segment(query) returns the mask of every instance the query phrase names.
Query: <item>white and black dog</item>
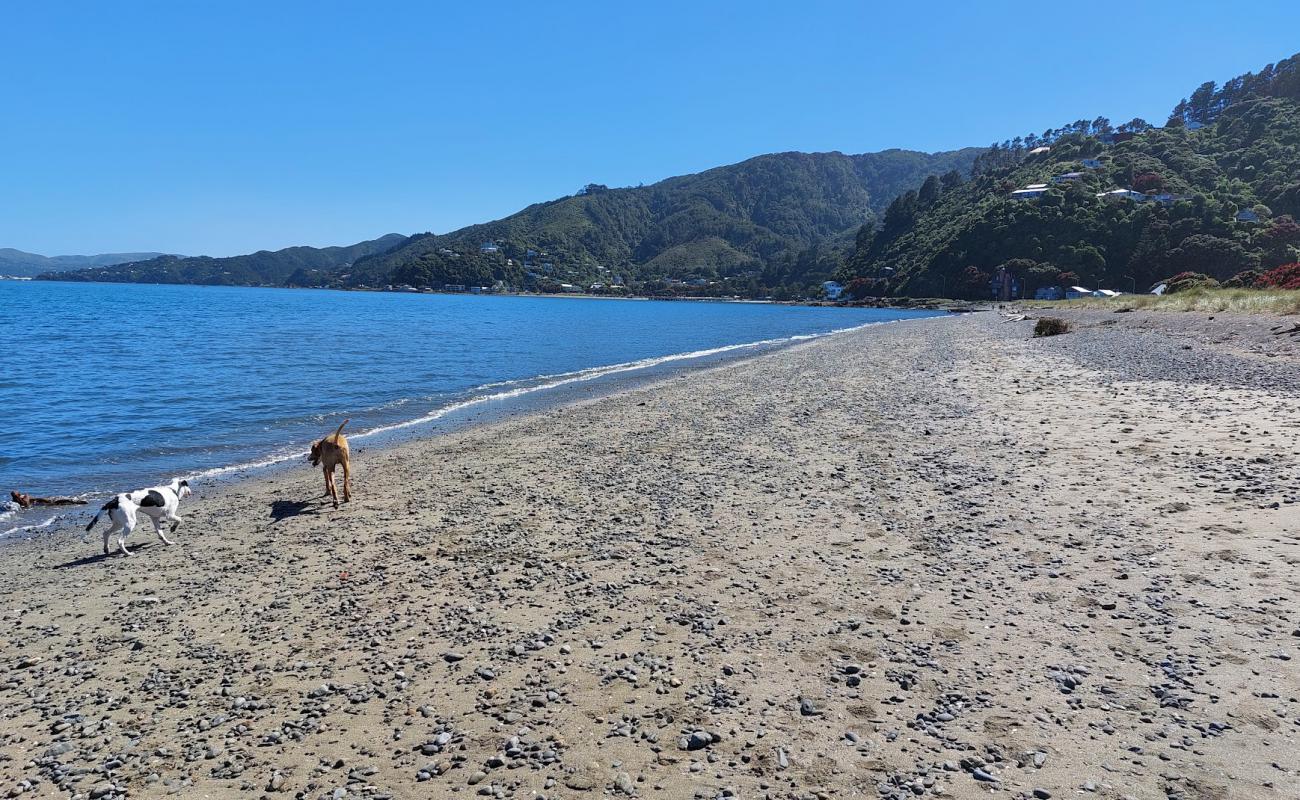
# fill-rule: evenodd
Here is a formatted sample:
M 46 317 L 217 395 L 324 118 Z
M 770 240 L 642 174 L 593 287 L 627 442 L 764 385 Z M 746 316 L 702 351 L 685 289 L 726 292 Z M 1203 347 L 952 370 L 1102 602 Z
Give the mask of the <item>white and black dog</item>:
M 182 521 L 177 513 L 180 499 L 191 495 L 188 480 L 174 479 L 169 484 L 116 495 L 105 504 L 86 527 L 87 533 L 91 530 L 104 512 L 108 512 L 112 525 L 104 534 L 103 551 L 106 556 L 110 551 L 110 539 L 113 533 L 118 533 L 118 545 L 124 555 L 131 555 L 124 542 L 137 524 L 137 513 L 143 513 L 151 518 L 156 532 L 160 539 L 168 545 L 175 544 L 163 533 L 162 520 L 170 522 L 171 533 L 175 531 Z

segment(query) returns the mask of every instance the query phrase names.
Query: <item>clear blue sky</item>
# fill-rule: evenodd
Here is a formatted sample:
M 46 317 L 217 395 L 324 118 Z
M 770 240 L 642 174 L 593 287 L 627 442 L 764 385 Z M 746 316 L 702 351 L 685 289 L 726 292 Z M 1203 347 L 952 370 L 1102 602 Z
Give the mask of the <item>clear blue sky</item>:
M 628 186 L 782 150 L 863 152 L 893 147 L 932 150 L 975 145 L 1098 115 L 1163 123 L 1171 107 L 1200 83 L 1256 69 L 1300 50 L 1300 2 L 943 3 L 789 2 L 418 2 L 49 2 L 0 4 L 0 245 L 48 254 L 144 250 L 223 255 L 302 244 L 345 244 L 391 232 L 444 231 L 505 215 L 531 202 L 571 193 L 588 181 Z

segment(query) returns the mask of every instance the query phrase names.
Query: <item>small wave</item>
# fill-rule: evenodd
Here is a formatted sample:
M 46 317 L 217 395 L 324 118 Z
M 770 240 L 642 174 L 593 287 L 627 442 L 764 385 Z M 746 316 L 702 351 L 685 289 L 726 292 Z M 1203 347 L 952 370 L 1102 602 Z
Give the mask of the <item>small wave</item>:
M 592 380 L 610 375 L 645 369 L 672 362 L 702 358 L 725 353 L 808 340 L 859 330 L 883 323 L 874 322 L 820 333 L 803 334 L 711 348 L 637 360 L 571 372 L 537 376 L 531 380 L 542 381 L 536 384 L 474 397 L 439 408 L 423 416 L 366 430 L 350 437 L 356 439 L 430 423 L 462 409 L 480 404 L 512 398 L 565 385 Z M 502 382 L 494 385 L 507 385 L 512 382 Z
M 0 533 L 0 538 L 8 537 L 13 534 L 39 530 L 50 527 L 60 519 L 58 515 L 41 523 L 11 528 Z
M 793 343 L 861 330 L 878 325 L 909 320 L 883 320 L 817 333 L 801 334 L 647 358 L 569 372 L 539 375 L 530 378 L 493 382 L 480 385 L 477 390 L 515 385 L 513 389 L 478 395 L 440 407 L 418 417 L 372 428 L 349 435 L 350 440 L 358 440 L 389 432 L 429 424 L 458 411 L 477 405 L 515 398 L 528 394 L 617 374 L 650 368 L 668 363 L 703 358 L 727 353 Z M 291 461 L 304 458 L 310 453 L 306 448 L 269 456 L 260 460 L 213 468 L 185 476 L 190 481 L 273 467 Z M 327 415 L 317 415 L 323 420 Z

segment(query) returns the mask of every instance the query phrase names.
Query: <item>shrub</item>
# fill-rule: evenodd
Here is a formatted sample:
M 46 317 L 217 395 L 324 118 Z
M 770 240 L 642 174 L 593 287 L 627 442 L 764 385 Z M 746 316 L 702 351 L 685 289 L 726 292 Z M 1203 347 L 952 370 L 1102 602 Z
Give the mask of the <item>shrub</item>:
M 1069 332 L 1070 328 L 1070 324 L 1064 319 L 1053 317 L 1043 317 L 1038 319 L 1035 325 L 1034 332 L 1035 337 L 1053 336 L 1063 334 Z
M 1202 273 L 1190 272 L 1183 272 L 1177 274 L 1166 281 L 1166 293 L 1170 294 L 1197 289 L 1210 289 L 1219 287 L 1219 282 L 1213 278 Z
M 1262 274 L 1255 284 L 1256 288 L 1262 288 L 1292 290 L 1300 290 L 1300 262 L 1279 266 Z
M 1234 275 L 1221 285 L 1225 288 L 1253 288 L 1263 274 L 1256 270 L 1245 270 Z

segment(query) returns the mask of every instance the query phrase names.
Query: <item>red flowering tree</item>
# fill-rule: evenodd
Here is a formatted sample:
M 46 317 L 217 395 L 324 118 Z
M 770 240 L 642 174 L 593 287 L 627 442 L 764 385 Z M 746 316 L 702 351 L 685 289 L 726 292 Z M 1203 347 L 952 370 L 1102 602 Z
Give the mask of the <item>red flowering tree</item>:
M 1256 283 L 1257 288 L 1300 290 L 1300 263 L 1291 263 L 1277 267 L 1266 272 L 1261 276 Z
M 877 279 L 862 277 L 857 277 L 848 282 L 844 289 L 844 294 L 855 300 L 877 297 L 885 297 L 889 295 L 889 288 L 887 282 L 883 279 Z

